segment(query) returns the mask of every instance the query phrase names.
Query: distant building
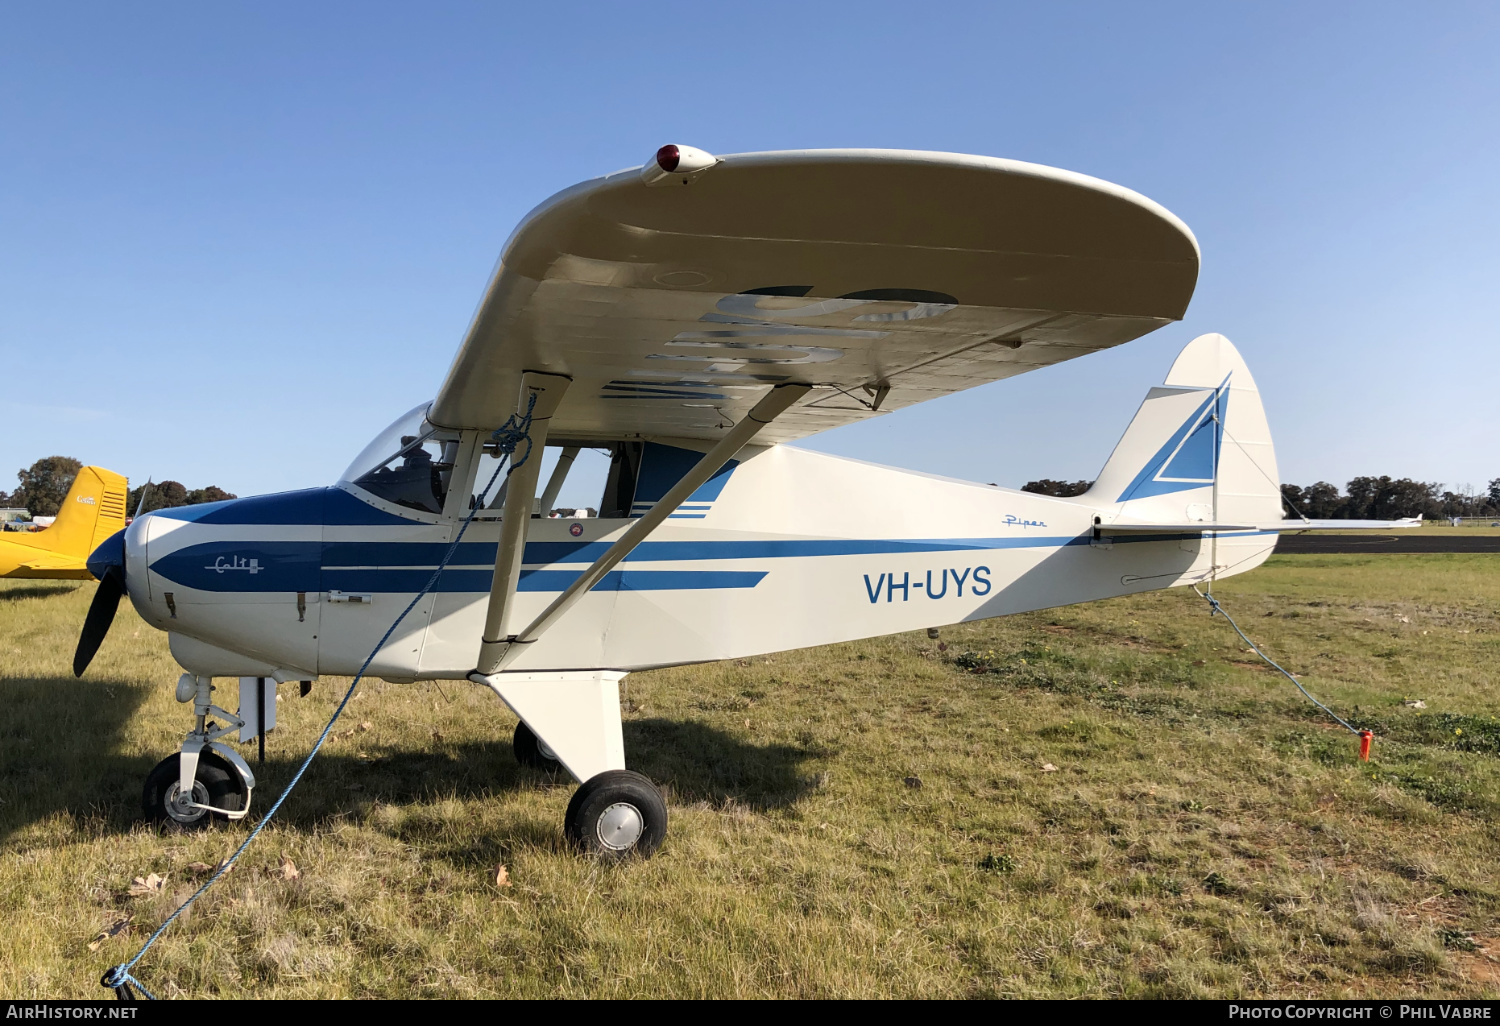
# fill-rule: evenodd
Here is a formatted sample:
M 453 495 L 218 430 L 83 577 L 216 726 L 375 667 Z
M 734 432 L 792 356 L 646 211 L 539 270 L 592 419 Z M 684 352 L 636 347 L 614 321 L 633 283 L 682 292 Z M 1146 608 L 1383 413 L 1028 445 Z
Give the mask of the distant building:
M 25 508 L 0 508 L 0 523 L 10 523 L 18 521 L 26 521 L 30 519 L 29 511 Z

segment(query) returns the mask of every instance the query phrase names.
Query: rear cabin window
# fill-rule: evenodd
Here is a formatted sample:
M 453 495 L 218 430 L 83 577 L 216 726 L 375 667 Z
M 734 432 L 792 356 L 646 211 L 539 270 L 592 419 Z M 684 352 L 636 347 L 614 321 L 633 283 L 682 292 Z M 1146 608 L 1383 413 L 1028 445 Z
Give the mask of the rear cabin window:
M 602 516 L 601 497 L 611 465 L 612 451 L 610 447 L 597 445 L 591 446 L 547 445 L 541 455 L 542 463 L 537 485 L 537 501 L 533 514 L 544 517 L 579 518 Z M 499 460 L 487 446 L 481 456 L 474 478 L 470 507 L 480 506 L 497 512 L 503 507 L 506 488 L 506 472 L 494 477 Z M 542 501 L 560 466 L 563 476 L 546 509 L 541 509 Z

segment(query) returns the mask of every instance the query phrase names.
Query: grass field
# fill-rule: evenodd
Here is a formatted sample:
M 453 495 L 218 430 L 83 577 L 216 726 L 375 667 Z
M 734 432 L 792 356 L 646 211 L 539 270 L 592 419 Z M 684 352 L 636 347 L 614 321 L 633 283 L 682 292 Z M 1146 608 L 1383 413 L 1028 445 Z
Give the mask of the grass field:
M 629 762 L 668 789 L 672 832 L 655 860 L 616 866 L 581 859 L 563 848 L 559 822 L 573 787 L 513 764 L 510 716 L 490 693 L 466 684 L 367 686 L 289 805 L 238 867 L 156 946 L 136 972 L 163 996 L 1496 996 L 1500 986 L 1500 719 L 1500 555 L 1283 556 L 1217 590 L 1239 622 L 1331 705 L 1378 734 L 1371 763 L 1356 760 L 1357 743 L 1261 665 L 1191 591 L 1178 590 L 943 630 L 941 643 L 918 634 L 626 678 Z M 190 726 L 164 639 L 125 608 L 85 681 L 71 678 L 69 657 L 93 588 L 6 582 L 0 605 L 0 997 L 100 997 L 99 973 L 130 954 L 195 882 L 193 863 L 217 863 L 248 827 L 187 836 L 158 834 L 137 822 L 141 779 Z M 343 691 L 327 679 L 305 700 L 287 686 L 256 806 L 265 810 Z M 133 877 L 164 876 L 159 893 L 131 894 Z

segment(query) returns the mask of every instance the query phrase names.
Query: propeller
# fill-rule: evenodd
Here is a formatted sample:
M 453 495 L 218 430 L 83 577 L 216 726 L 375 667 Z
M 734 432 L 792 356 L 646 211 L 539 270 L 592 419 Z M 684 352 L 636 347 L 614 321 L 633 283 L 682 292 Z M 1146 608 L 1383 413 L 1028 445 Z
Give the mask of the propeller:
M 100 545 L 89 557 L 86 566 L 100 582 L 87 614 L 80 636 L 73 663 L 75 676 L 81 677 L 103 642 L 117 611 L 120 599 L 126 592 L 124 530 L 117 532 Z
M 154 483 L 150 478 L 142 488 L 138 501 L 137 507 L 134 514 L 133 519 L 137 519 L 141 516 L 146 500 L 152 489 Z

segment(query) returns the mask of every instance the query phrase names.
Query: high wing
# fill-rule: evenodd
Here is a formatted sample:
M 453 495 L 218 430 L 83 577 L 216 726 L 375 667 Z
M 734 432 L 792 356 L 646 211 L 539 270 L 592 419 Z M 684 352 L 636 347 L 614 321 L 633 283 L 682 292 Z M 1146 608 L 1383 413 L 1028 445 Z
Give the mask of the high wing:
M 580 184 L 543 202 L 514 231 L 429 416 L 449 428 L 494 428 L 514 411 L 525 370 L 565 375 L 573 379 L 551 423 L 549 441 L 604 441 L 647 436 L 713 440 L 777 383 L 806 383 L 817 387 L 761 433 L 758 442 L 789 440 L 1126 342 L 1184 316 L 1200 265 L 1197 243 L 1185 225 L 1165 209 L 1132 191 L 1082 175 L 1015 161 L 943 153 L 887 150 L 819 150 L 708 157 L 699 168 L 665 176 L 656 162 Z

